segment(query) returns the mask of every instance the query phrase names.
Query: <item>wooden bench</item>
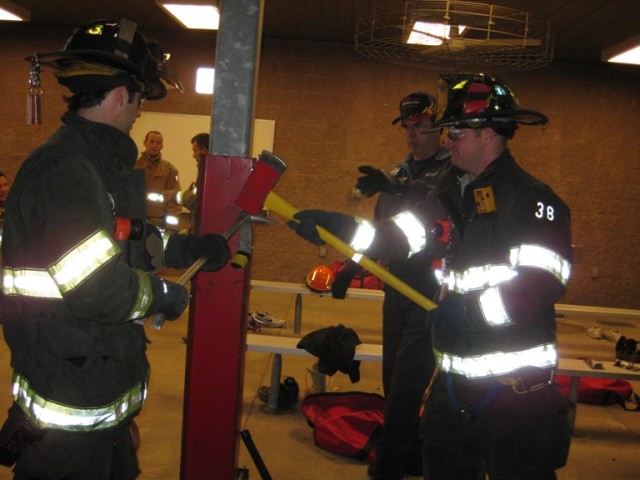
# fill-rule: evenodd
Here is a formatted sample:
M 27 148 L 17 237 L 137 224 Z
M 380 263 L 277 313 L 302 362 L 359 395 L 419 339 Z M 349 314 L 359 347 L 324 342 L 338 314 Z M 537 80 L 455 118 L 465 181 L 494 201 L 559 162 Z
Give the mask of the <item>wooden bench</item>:
M 264 334 L 247 334 L 247 350 L 274 354 L 272 365 L 268 409 L 277 410 L 279 390 L 282 372 L 282 354 L 314 357 L 304 349 L 296 348 L 300 338 L 279 336 Z M 571 377 L 570 386 L 568 396 L 572 406 L 571 417 L 571 426 L 573 431 L 577 409 L 579 378 L 584 377 L 605 378 L 640 381 L 640 371 L 634 371 L 613 366 L 612 363 L 602 362 L 602 369 L 593 369 L 582 359 L 560 358 L 556 374 Z M 374 344 L 361 344 L 356 347 L 354 360 L 382 362 L 382 345 Z

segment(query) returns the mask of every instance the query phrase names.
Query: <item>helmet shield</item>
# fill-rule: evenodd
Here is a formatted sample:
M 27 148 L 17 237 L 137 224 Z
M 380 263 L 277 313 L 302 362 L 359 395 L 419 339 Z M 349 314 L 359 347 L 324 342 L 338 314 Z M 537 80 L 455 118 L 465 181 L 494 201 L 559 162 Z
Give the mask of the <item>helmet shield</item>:
M 514 93 L 506 83 L 495 77 L 483 74 L 442 74 L 439 79 L 438 108 L 435 125 L 437 127 L 455 126 L 459 128 L 492 128 L 508 138 L 512 137 L 519 124 L 526 125 L 545 125 L 549 119 L 541 113 L 535 111 L 521 109 Z
M 55 68 L 59 82 L 68 87 L 73 93 L 93 89 L 110 89 L 122 85 L 141 92 L 150 100 L 165 98 L 167 87 L 173 87 L 184 93 L 182 85 L 169 60 L 169 55 L 162 52 L 156 41 L 148 39 L 139 32 L 135 23 L 123 19 L 119 22 L 108 20 L 95 21 L 77 30 L 69 39 L 62 51 L 38 54 L 40 62 Z

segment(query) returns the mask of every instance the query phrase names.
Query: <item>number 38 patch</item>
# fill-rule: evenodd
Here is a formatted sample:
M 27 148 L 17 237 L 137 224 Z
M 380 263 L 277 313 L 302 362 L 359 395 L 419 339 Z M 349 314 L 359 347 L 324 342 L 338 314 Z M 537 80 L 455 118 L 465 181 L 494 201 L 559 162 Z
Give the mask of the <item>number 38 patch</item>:
M 545 219 L 545 218 L 549 221 L 554 221 L 555 217 L 555 208 L 551 205 L 546 205 L 542 202 L 537 202 L 535 216 L 539 219 Z

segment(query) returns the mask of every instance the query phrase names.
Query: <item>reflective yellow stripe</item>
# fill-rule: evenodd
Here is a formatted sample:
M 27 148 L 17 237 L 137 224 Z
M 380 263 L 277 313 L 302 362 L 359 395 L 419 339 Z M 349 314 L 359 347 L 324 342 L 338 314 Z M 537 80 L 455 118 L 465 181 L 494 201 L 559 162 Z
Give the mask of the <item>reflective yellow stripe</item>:
M 353 237 L 349 244 L 352 248 L 358 252 L 364 252 L 371 244 L 375 236 L 375 229 L 372 223 L 369 221 L 360 217 L 353 217 L 357 224 Z
M 133 269 L 133 271 L 137 276 L 139 286 L 136 301 L 128 317 L 131 320 L 146 316 L 149 308 L 153 300 L 153 291 L 150 276 L 146 273 L 142 271 Z
M 491 326 L 502 326 L 512 324 L 514 324 L 506 310 L 501 296 L 499 287 L 493 287 L 486 290 L 480 294 L 479 299 L 481 310 L 486 322 Z
M 55 264 L 51 266 L 48 270 L 63 294 L 67 293 L 75 288 L 99 268 L 111 259 L 120 253 L 120 248 L 106 231 L 102 230 L 97 232 L 90 237 L 83 241 L 65 255 Z
M 483 378 L 508 374 L 525 367 L 536 367 L 543 368 L 557 366 L 557 349 L 553 343 L 548 343 L 517 352 L 493 352 L 481 355 L 466 357 L 459 356 L 434 350 L 437 363 L 442 371 L 462 375 L 468 378 Z
M 425 248 L 426 244 L 426 234 L 424 226 L 420 220 L 411 211 L 404 211 L 392 217 L 392 219 L 404 234 L 408 242 L 410 249 L 408 256 L 411 256 Z
M 94 408 L 74 407 L 46 399 L 35 392 L 26 378 L 14 371 L 13 386 L 13 393 L 14 401 L 19 404 L 31 422 L 41 427 L 75 431 L 94 431 L 113 427 L 140 410 L 146 398 L 147 387 L 145 382 L 138 383 L 111 404 Z
M 533 267 L 543 269 L 554 275 L 563 285 L 567 285 L 570 275 L 571 265 L 569 261 L 555 252 L 542 246 L 525 244 L 517 248 L 513 248 L 510 253 L 510 260 L 514 268 L 521 266 Z
M 32 269 L 14 269 L 7 267 L 3 267 L 3 290 L 5 295 L 20 295 L 41 298 L 45 298 L 62 299 L 62 295 L 56 284 L 51 277 L 48 271 Z

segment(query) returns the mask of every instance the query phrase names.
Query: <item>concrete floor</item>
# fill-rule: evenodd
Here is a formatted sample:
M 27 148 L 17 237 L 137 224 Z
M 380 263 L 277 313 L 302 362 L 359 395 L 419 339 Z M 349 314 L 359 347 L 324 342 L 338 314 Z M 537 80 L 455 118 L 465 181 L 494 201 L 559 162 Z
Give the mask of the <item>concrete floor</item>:
M 247 351 L 245 363 L 245 378 L 241 428 L 249 431 L 273 480 L 361 480 L 367 480 L 366 464 L 324 451 L 313 445 L 313 432 L 297 407 L 277 414 L 270 413 L 255 394 L 260 386 L 269 384 L 272 355 Z M 180 473 L 180 450 L 182 419 L 182 404 L 186 347 L 182 339 L 186 334 L 186 315 L 177 322 L 167 322 L 161 331 L 148 328 L 150 361 L 152 366 L 152 376 L 148 399 L 142 413 L 137 419 L 141 437 L 139 456 L 142 473 L 139 480 L 178 480 Z M 618 406 L 598 406 L 579 404 L 575 431 L 568 463 L 558 474 L 559 480 L 637 480 L 640 476 L 638 446 L 640 442 L 640 413 L 625 411 Z M 324 327 L 341 324 L 355 329 L 364 343 L 380 343 L 381 317 L 381 302 L 351 299 L 339 300 L 306 294 L 303 299 L 302 334 Z M 613 360 L 614 343 L 589 338 L 584 332 L 593 323 L 592 319 L 575 317 L 558 320 L 559 345 L 563 356 L 588 357 L 604 361 Z M 250 311 L 268 311 L 287 322 L 283 329 L 263 329 L 261 334 L 293 335 L 295 295 L 252 291 L 249 300 Z M 362 363 L 360 383 L 351 384 L 347 376 L 339 373 L 328 379 L 328 391 L 360 391 L 381 393 L 381 363 Z M 301 395 L 311 382 L 307 369 L 314 363 L 312 358 L 283 356 L 283 375 L 294 377 L 300 385 Z M 0 412 L 5 412 L 11 403 L 9 355 L 6 345 L 0 341 Z M 618 328 L 629 337 L 640 339 L 640 322 L 608 320 L 597 322 L 606 329 Z M 238 467 L 248 467 L 251 480 L 261 479 L 244 445 L 240 442 Z M 11 479 L 10 469 L 0 467 L 0 480 Z M 640 394 L 640 381 L 633 389 Z

